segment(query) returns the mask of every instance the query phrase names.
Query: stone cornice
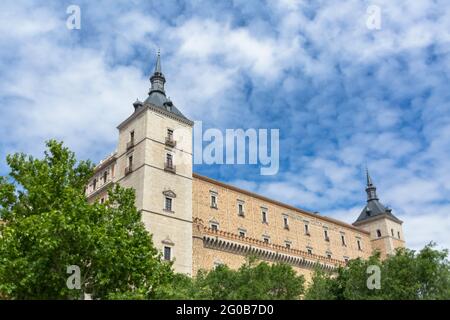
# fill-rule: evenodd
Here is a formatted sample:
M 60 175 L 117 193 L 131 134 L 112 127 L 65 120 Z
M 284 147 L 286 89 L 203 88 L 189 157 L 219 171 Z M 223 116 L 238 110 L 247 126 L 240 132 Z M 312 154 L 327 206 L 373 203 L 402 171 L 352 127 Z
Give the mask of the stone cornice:
M 194 122 L 186 118 L 183 118 L 173 113 L 166 111 L 165 110 L 154 105 L 149 103 L 145 103 L 143 107 L 137 110 L 125 120 L 117 126 L 119 130 L 125 126 L 142 113 L 147 110 L 151 110 L 167 117 L 188 125 L 192 127 L 194 124 Z
M 381 219 L 385 218 L 400 224 L 403 224 L 403 221 L 395 218 L 385 213 L 383 214 L 374 216 L 367 219 L 365 219 L 361 221 L 357 221 L 352 224 L 355 226 L 360 226 L 365 224 L 371 222 Z
M 332 270 L 339 266 L 344 266 L 346 262 L 313 254 L 279 245 L 262 241 L 254 238 L 242 237 L 236 234 L 219 230 L 214 230 L 203 225 L 203 221 L 196 217 L 193 222 L 194 226 L 193 237 L 202 239 L 205 247 L 234 253 L 234 254 L 249 255 L 253 254 L 267 260 L 287 263 L 293 265 L 304 267 L 313 268 L 318 266 L 327 270 Z

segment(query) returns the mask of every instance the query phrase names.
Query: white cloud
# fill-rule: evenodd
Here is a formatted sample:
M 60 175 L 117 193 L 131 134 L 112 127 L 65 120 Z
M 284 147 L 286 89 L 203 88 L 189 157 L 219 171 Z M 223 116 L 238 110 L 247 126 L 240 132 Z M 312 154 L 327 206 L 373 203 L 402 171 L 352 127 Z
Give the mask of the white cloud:
M 0 12 L 0 116 L 1 153 L 19 151 L 36 153 L 42 150 L 42 141 L 51 137 L 63 139 L 82 156 L 98 160 L 114 148 L 117 136 L 116 125 L 131 113 L 134 98 L 145 98 L 154 51 L 160 46 L 163 54 L 163 70 L 167 79 L 167 92 L 178 107 L 188 115 L 217 127 L 228 126 L 279 127 L 285 148 L 280 175 L 269 181 L 254 181 L 245 175 L 234 181 L 240 186 L 298 206 L 315 209 L 350 222 L 356 218 L 365 201 L 363 167 L 367 161 L 382 199 L 404 218 L 407 241 L 416 248 L 433 239 L 450 248 L 445 231 L 449 230 L 448 193 L 450 189 L 450 172 L 448 164 L 450 132 L 450 96 L 448 89 L 450 25 L 450 8 L 445 1 L 378 1 L 382 14 L 382 29 L 376 32 L 367 29 L 365 24 L 367 3 L 355 0 L 326 2 L 319 5 L 305 2 L 285 0 L 267 5 L 266 15 L 248 14 L 243 24 L 238 14 L 252 11 L 254 4 L 234 2 L 235 10 L 211 14 L 210 3 L 188 4 L 187 13 L 159 4 L 157 9 L 168 10 L 164 14 L 138 2 L 113 6 L 107 1 L 82 3 L 82 31 L 70 31 L 65 28 L 65 7 L 36 5 L 32 2 L 3 3 Z

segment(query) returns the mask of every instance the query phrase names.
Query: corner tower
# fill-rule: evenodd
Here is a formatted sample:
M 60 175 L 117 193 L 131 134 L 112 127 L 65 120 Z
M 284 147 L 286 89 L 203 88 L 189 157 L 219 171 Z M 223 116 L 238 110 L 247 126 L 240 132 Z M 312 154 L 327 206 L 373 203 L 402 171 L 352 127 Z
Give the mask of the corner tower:
M 151 86 L 147 97 L 144 102 L 137 100 L 134 104 L 134 113 L 118 126 L 119 134 L 119 141 L 116 155 L 117 161 L 116 181 L 126 187 L 133 187 L 136 191 L 136 207 L 142 211 L 142 219 L 147 229 L 153 236 L 154 245 L 161 250 L 165 259 L 174 261 L 174 270 L 187 274 L 192 274 L 192 132 L 193 122 L 184 116 L 166 96 L 164 85 L 166 81 L 161 68 L 161 59 L 158 51 L 154 72 L 150 78 Z
M 377 194 L 375 185 L 374 185 L 367 169 L 366 170 L 366 176 L 367 184 L 366 188 L 367 198 L 367 203 L 358 218 L 353 224 L 355 226 L 370 232 L 370 234 L 372 249 L 380 251 L 382 258 L 394 253 L 396 248 L 400 247 L 404 247 L 405 242 L 404 239 L 402 227 L 403 222 L 392 214 L 392 210 L 384 206 L 379 200 Z

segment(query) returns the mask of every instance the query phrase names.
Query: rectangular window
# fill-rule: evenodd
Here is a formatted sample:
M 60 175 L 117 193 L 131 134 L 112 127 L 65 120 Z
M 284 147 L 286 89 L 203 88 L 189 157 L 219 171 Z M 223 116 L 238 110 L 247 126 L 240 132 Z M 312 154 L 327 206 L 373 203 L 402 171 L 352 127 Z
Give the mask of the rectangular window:
M 244 207 L 243 203 L 238 203 L 238 215 L 240 216 L 244 216 Z
M 264 243 L 269 243 L 270 242 L 270 238 L 266 236 L 263 236 L 263 239 Z
M 172 198 L 168 197 L 165 197 L 165 210 L 168 211 L 172 211 Z
M 329 253 L 327 253 L 327 258 L 330 259 L 332 258 L 332 255 Z
M 326 228 L 324 231 L 324 235 L 325 241 L 329 242 L 330 240 L 328 235 L 328 231 Z
M 105 200 L 104 198 L 101 198 L 100 201 L 101 204 L 104 204 Z
M 106 183 L 107 182 L 108 172 L 109 171 L 105 171 L 103 174 L 103 183 Z
M 246 232 L 244 230 L 240 230 L 238 231 L 239 233 L 240 238 L 241 237 L 245 237 L 246 236 Z
M 211 224 L 211 229 L 214 231 L 218 231 L 218 224 L 212 223 Z
M 402 238 L 400 236 L 400 231 L 398 231 L 398 239 Z
M 357 240 L 358 251 L 359 249 L 361 251 L 362 250 L 361 241 L 359 240 Z
M 267 212 L 266 210 L 262 210 L 261 215 L 262 213 L 262 222 L 264 223 L 268 223 Z
M 288 218 L 287 216 L 283 216 L 283 219 L 284 229 L 287 229 L 288 231 L 289 227 Z
M 217 199 L 216 195 L 211 195 L 211 207 L 213 208 L 217 208 Z
M 309 235 L 308 236 L 310 235 L 309 229 L 309 225 L 307 224 L 306 224 L 304 226 L 305 231 L 305 235 Z
M 133 163 L 133 156 L 132 155 L 128 157 L 128 165 L 131 170 Z
M 307 248 L 307 253 L 311 255 L 313 254 L 312 249 L 313 248 Z
M 377 237 L 381 237 L 381 230 L 379 229 L 376 230 L 377 234 Z
M 169 261 L 171 260 L 171 247 L 165 246 L 164 249 L 164 260 Z
M 168 153 L 166 155 L 166 163 L 168 168 L 172 168 L 173 166 L 173 158 L 172 154 Z
M 285 243 L 286 248 L 289 249 L 291 248 L 291 243 L 287 241 Z
M 349 262 L 349 258 L 348 257 L 344 257 L 344 260 L 346 264 Z
M 168 129 L 167 132 L 167 136 L 168 140 L 172 141 L 173 139 L 173 131 L 172 129 Z
M 395 230 L 391 229 L 391 234 L 393 238 L 394 236 L 394 231 Z
M 342 246 L 346 246 L 345 235 L 343 234 L 341 234 L 341 240 Z
M 97 179 L 94 179 L 93 182 L 93 190 L 95 191 L 97 187 Z
M 126 149 L 128 150 L 134 147 L 134 131 L 131 131 L 130 134 L 130 141 L 126 143 Z

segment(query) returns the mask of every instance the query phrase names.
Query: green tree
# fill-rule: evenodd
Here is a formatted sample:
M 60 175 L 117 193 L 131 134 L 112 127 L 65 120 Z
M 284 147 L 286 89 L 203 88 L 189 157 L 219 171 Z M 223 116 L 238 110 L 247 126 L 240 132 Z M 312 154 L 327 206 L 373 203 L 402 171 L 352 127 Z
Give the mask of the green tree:
M 392 255 L 381 261 L 378 253 L 366 260 L 360 259 L 351 260 L 346 267 L 338 269 L 334 276 L 316 271 L 305 295 L 306 299 L 335 299 L 358 300 L 367 299 L 404 300 L 427 299 L 450 299 L 450 265 L 447 258 L 448 250 L 438 250 L 434 249 L 435 244 L 431 243 L 418 252 L 404 248 L 399 249 Z M 368 276 L 367 271 L 369 266 L 377 265 L 380 269 L 380 289 L 369 289 L 367 285 Z
M 104 204 L 87 202 L 84 189 L 93 172 L 93 165 L 87 161 L 76 161 L 74 153 L 55 141 L 49 141 L 43 160 L 21 154 L 6 157 L 11 170 L 9 177 L 0 177 L 0 214 L 4 223 L 0 227 L 0 296 L 12 299 L 77 299 L 83 297 L 83 293 L 90 293 L 95 298 L 116 298 L 122 294 L 138 297 L 150 297 L 157 287 L 168 281 L 172 276 L 171 265 L 162 261 L 141 221 L 141 215 L 134 205 L 134 191 L 117 186 L 109 192 L 109 200 Z M 68 277 L 67 268 L 72 265 L 80 267 L 81 289 L 70 289 L 66 284 Z
M 313 274 L 311 281 L 311 285 L 308 288 L 304 297 L 305 300 L 337 300 L 336 288 L 335 287 L 337 283 L 332 277 L 333 275 L 329 273 L 325 272 L 320 269 L 316 269 Z
M 200 271 L 194 279 L 183 277 L 177 277 L 171 285 L 164 287 L 159 293 L 159 298 L 176 299 L 198 299 L 227 300 L 231 299 L 238 300 L 247 300 L 251 299 L 264 300 L 299 299 L 304 290 L 304 276 L 296 274 L 292 267 L 286 264 L 269 264 L 265 262 L 260 262 L 253 258 L 251 258 L 237 270 L 233 270 L 225 265 L 219 265 L 215 269 L 208 271 Z

